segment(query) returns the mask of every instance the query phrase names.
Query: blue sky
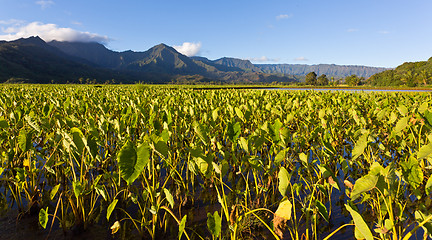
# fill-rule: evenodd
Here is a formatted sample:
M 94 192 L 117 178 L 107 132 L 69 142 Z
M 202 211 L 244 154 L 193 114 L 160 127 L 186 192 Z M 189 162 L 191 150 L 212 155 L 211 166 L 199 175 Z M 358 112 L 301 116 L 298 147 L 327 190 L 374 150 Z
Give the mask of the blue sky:
M 213 60 L 224 56 L 251 60 L 255 63 L 333 64 L 395 67 L 404 62 L 426 60 L 432 56 L 432 0 L 366 0 L 362 1 L 316 0 L 269 0 L 265 1 L 223 0 L 215 1 L 199 0 L 170 1 L 106 0 L 77 0 L 73 1 L 47 0 L 0 0 L 0 39 L 7 40 L 39 34 L 44 40 L 97 41 L 102 42 L 109 48 L 116 51 L 132 50 L 137 51 L 144 51 L 155 45 L 162 43 L 172 46 L 189 55 L 201 55 Z

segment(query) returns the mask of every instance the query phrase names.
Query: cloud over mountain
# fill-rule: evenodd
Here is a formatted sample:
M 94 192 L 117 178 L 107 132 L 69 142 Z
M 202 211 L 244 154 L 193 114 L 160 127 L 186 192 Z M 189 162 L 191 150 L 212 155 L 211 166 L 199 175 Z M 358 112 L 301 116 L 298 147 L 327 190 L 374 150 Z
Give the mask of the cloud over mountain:
M 81 32 L 77 30 L 70 28 L 64 28 L 60 27 L 55 24 L 46 24 L 39 22 L 33 22 L 26 24 L 13 24 L 7 28 L 1 30 L 4 34 L 0 34 L 0 40 L 5 40 L 9 41 L 14 40 L 21 38 L 25 38 L 33 36 L 38 36 L 44 40 L 48 42 L 54 40 L 60 41 L 79 42 L 93 42 L 106 43 L 110 40 L 107 36 L 103 36 L 98 34 L 87 32 Z M 5 23 L 8 21 L 2 21 Z
M 281 59 L 277 58 L 269 58 L 265 56 L 261 56 L 263 57 L 253 58 L 252 58 L 247 59 L 253 62 L 277 62 Z
M 178 46 L 173 46 L 177 51 L 189 57 L 197 55 L 200 51 L 202 46 L 200 42 L 196 43 L 188 42 L 184 42 L 182 45 Z
M 293 60 L 295 61 L 309 61 L 306 57 L 300 56 L 302 57 L 298 57 Z

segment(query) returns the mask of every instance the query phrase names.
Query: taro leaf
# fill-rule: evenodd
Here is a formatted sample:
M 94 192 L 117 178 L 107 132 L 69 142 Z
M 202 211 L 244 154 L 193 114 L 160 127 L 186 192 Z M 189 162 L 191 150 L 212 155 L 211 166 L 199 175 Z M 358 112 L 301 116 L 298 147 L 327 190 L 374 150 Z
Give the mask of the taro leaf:
M 388 123 L 390 124 L 394 123 L 397 119 L 397 114 L 396 116 L 395 112 L 392 112 L 390 115 L 390 117 Z
M 24 152 L 28 151 L 30 149 L 31 145 L 31 138 L 29 133 L 23 128 L 22 128 L 19 133 L 18 140 L 18 147 Z
M 331 176 L 332 176 L 332 174 L 329 170 L 325 165 L 321 166 L 322 165 L 317 165 L 317 166 L 319 169 L 321 173 L 322 178 L 326 179 Z
M 97 156 L 99 147 L 97 143 L 97 138 L 93 136 L 92 136 L 87 139 L 87 142 L 88 140 L 87 144 L 89 151 L 92 157 L 95 158 Z
M 286 196 L 286 192 L 290 181 L 290 175 L 289 175 L 287 170 L 283 167 L 282 166 L 278 174 L 279 184 L 278 188 L 282 196 Z
M 412 157 L 411 157 L 406 161 L 405 161 L 400 164 L 402 168 L 402 174 L 404 178 L 408 183 L 410 185 L 415 189 L 422 183 L 423 179 L 423 174 L 421 166 L 419 166 L 418 160 Z
M 308 158 L 306 154 L 302 152 L 302 153 L 299 154 L 299 158 L 306 166 L 308 163 Z
M 239 141 L 241 148 L 247 152 L 248 153 L 249 153 L 248 140 L 243 137 L 240 137 Z
M 83 192 L 83 188 L 82 183 L 78 181 L 74 181 L 72 184 L 75 197 L 78 199 L 78 198 Z
M 432 112 L 430 112 L 427 110 L 426 110 L 423 115 L 424 115 L 424 117 L 429 125 L 432 126 Z
M 75 128 L 71 128 L 71 132 L 73 140 L 74 143 L 77 148 L 79 154 L 82 154 L 84 149 L 87 144 L 87 140 L 85 138 L 83 134 L 80 129 L 73 127 Z
M 264 143 L 265 143 L 266 139 L 264 137 L 260 136 L 253 138 L 254 140 L 252 142 L 253 148 L 257 149 L 261 148 Z
M 428 157 L 431 153 L 432 155 L 432 143 L 429 143 L 429 144 L 422 146 L 419 150 L 417 154 L 417 159 L 422 159 Z
M 94 187 L 97 194 L 103 197 L 103 198 L 106 202 L 108 200 L 108 196 L 106 190 L 98 185 L 97 185 Z
M 247 159 L 250 165 L 255 169 L 259 171 L 263 171 L 262 170 L 264 166 L 260 158 L 256 156 L 252 156 Z
M 203 175 L 206 175 L 209 165 L 202 157 L 196 157 L 194 158 L 195 162 L 195 163 L 200 171 Z
M 213 162 L 212 163 L 214 171 L 218 174 L 219 174 L 223 173 L 221 171 L 221 169 L 217 163 Z
M 183 234 L 184 231 L 187 218 L 187 215 L 185 215 L 182 219 L 179 225 L 179 232 L 178 236 L 179 240 L 181 240 L 181 238 Z
M 422 222 L 430 216 L 426 215 L 423 213 L 417 210 L 416 212 L 415 210 L 415 217 L 418 223 L 420 223 Z M 428 235 L 432 235 L 432 220 L 431 220 L 427 222 L 421 227 L 424 229 L 430 234 Z
M 245 122 L 245 118 L 243 113 L 239 108 L 235 107 L 234 109 L 238 117 L 244 122 Z
M 167 200 L 171 207 L 172 208 L 174 208 L 174 199 L 172 195 L 169 191 L 169 190 L 165 188 L 163 189 Z
M 146 161 L 148 164 L 148 159 L 146 158 L 147 154 L 142 154 L 138 157 L 133 143 L 129 141 L 122 147 L 119 153 L 117 159 L 119 167 L 120 176 L 126 181 L 129 186 L 137 179 L 139 175 L 145 167 Z M 146 150 L 140 149 L 141 153 Z M 140 146 L 143 147 L 145 146 Z
M 168 158 L 169 151 L 169 147 L 168 146 L 166 142 L 165 144 L 165 142 L 161 140 L 159 141 L 155 144 L 155 149 L 158 154 L 162 157 L 166 159 Z
M 170 138 L 170 134 L 168 130 L 166 129 L 165 129 L 159 134 L 161 135 L 159 135 L 163 142 L 167 143 L 168 142 Z
M 367 134 L 363 134 L 358 140 L 352 151 L 352 160 L 354 160 L 358 158 L 358 157 L 362 155 L 367 146 L 368 142 L 368 136 Z
M 289 139 L 289 135 L 290 133 L 287 127 L 282 127 L 279 132 L 280 138 L 282 141 L 282 142 L 286 144 L 287 143 Z
M 227 129 L 227 134 L 232 143 L 237 141 L 235 141 L 241 133 L 241 126 L 239 122 L 234 123 L 236 124 L 230 123 L 228 124 Z
M 211 213 L 207 213 L 207 226 L 211 234 L 215 237 L 219 237 L 221 232 L 221 228 L 222 220 L 217 211 L 215 211 L 213 215 Z
M 275 160 L 274 161 L 276 166 L 279 166 L 282 161 L 285 160 L 287 151 L 289 150 L 287 149 L 283 149 L 285 150 L 281 150 L 275 157 Z
M 286 122 L 288 123 L 294 119 L 294 115 L 291 113 L 287 115 Z
M 389 219 L 385 219 L 384 223 L 384 227 L 388 230 L 391 230 L 394 226 L 394 225 L 393 221 Z
M 279 204 L 279 206 L 277 210 L 276 209 L 275 215 L 276 215 L 286 220 L 290 220 L 291 218 L 292 210 L 292 206 L 291 202 L 287 199 L 283 201 Z
M 425 102 L 419 106 L 418 111 L 419 113 L 423 114 L 428 108 L 428 102 Z
M 361 193 L 363 193 L 372 190 L 376 185 L 379 178 L 378 176 L 371 174 L 367 174 L 356 181 L 350 196 L 352 201 L 353 201 L 359 197 Z
M 402 115 L 404 116 L 405 115 L 409 112 L 407 107 L 403 105 L 399 105 L 401 106 L 397 107 L 398 110 L 401 114 Z
M 109 221 L 110 217 L 112 213 L 115 208 L 116 205 L 118 201 L 118 199 L 114 199 L 113 202 L 111 202 L 107 209 L 106 219 Z
M 431 175 L 428 180 L 425 186 L 426 193 L 427 195 L 431 195 L 432 193 L 432 175 Z
M 55 186 L 51 189 L 50 194 L 50 200 L 52 201 L 57 193 L 59 189 L 60 185 L 61 184 L 59 184 Z
M 8 122 L 2 118 L 0 120 L 0 128 L 8 128 L 9 126 Z
M 378 175 L 384 171 L 384 169 L 381 165 L 381 164 L 377 162 L 373 162 L 371 166 L 370 167 L 369 173 L 367 174 Z
M 150 148 L 147 142 L 142 142 L 144 143 L 139 144 L 137 148 L 137 164 L 135 167 L 136 171 L 142 172 L 147 165 L 149 164 L 150 160 Z M 140 164 L 139 166 L 137 165 Z
M 32 120 L 32 118 L 28 115 L 27 114 L 24 118 L 29 125 L 35 130 L 39 133 L 41 131 L 40 127 L 38 123 Z
M 317 199 L 316 201 L 316 205 L 318 209 L 319 212 L 324 219 L 328 222 L 329 222 L 329 215 L 327 209 L 323 203 Z
M 409 117 L 406 117 L 402 118 L 396 123 L 395 130 L 396 133 L 400 133 L 403 130 L 408 126 L 408 123 Z
M 373 240 L 373 236 L 372 233 L 362 217 L 358 212 L 353 209 L 347 204 L 345 204 L 346 209 L 349 211 L 354 221 L 356 227 L 361 234 L 364 239 L 369 240 Z
M 206 130 L 203 125 L 195 121 L 194 120 L 193 125 L 194 130 L 203 143 L 203 144 L 207 145 L 209 142 L 209 138 Z
M 214 111 L 213 109 L 212 115 L 213 121 L 217 122 L 216 121 L 219 115 L 218 112 L 219 109 L 217 107 Z
M 280 140 L 280 129 L 281 129 L 283 125 L 279 119 L 278 117 L 273 124 L 271 126 L 272 132 L 273 130 L 272 135 L 273 135 L 272 138 L 274 142 L 275 140 L 275 142 Z
M 46 226 L 48 222 L 48 207 L 45 209 L 40 209 L 39 214 L 39 223 L 45 230 L 46 228 Z

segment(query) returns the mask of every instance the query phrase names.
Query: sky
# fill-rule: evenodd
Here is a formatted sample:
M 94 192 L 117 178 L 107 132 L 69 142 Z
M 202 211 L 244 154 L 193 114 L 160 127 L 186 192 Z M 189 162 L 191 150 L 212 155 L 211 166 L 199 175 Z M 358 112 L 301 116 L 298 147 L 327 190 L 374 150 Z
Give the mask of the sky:
M 0 0 L 0 40 L 10 40 L 37 35 L 46 41 L 56 40 L 65 41 L 100 42 L 113 51 L 144 51 L 158 44 L 163 43 L 174 47 L 183 54 L 190 56 L 203 56 L 212 60 L 224 57 L 231 57 L 250 60 L 254 63 L 325 64 L 358 65 L 381 67 L 395 67 L 407 61 L 424 61 L 432 56 L 432 0 L 365 0 L 361 1 L 345 0 L 220 0 L 216 1 L 200 0 L 161 0 L 157 1 L 143 0 L 73 0 Z

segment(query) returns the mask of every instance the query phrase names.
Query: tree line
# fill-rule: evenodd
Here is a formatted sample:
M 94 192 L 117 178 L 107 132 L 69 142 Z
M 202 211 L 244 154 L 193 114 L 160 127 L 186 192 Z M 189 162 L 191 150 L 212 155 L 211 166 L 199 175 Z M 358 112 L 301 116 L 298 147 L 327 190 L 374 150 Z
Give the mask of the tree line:
M 364 84 L 366 80 L 365 79 L 364 77 L 360 77 L 354 74 L 341 79 L 337 79 L 337 80 L 333 77 L 329 78 L 324 74 L 317 76 L 316 72 L 311 72 L 306 75 L 305 81 L 305 85 L 318 86 L 339 85 L 343 83 L 344 83 L 350 86 L 356 86 Z

